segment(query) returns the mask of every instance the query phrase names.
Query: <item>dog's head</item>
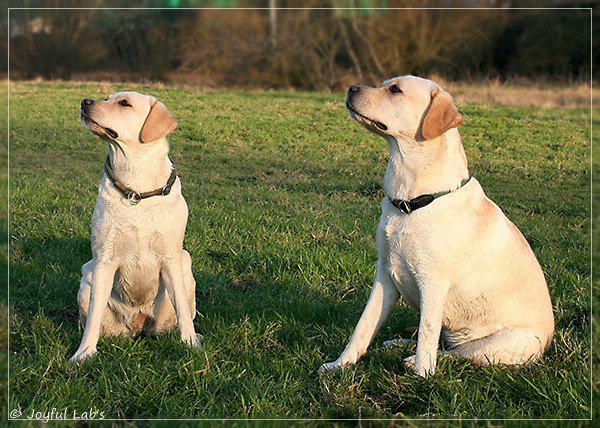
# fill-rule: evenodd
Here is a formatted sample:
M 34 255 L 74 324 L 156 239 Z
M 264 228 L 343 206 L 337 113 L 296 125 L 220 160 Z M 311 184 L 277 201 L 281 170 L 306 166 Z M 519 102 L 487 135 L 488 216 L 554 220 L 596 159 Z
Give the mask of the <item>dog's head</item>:
M 133 92 L 120 92 L 111 95 L 105 100 L 94 100 L 87 98 L 81 101 L 80 117 L 83 124 L 96 135 L 104 139 L 128 145 L 137 144 L 146 144 L 164 137 L 176 129 L 178 125 L 176 121 L 165 105 L 154 97 Z
M 380 135 L 419 141 L 425 141 L 434 139 L 462 123 L 462 117 L 458 111 L 450 94 L 432 81 L 412 76 L 404 76 L 385 81 L 380 88 L 374 88 L 362 86 L 351 86 L 348 91 L 346 102 L 346 106 L 352 118 L 362 124 L 368 129 Z

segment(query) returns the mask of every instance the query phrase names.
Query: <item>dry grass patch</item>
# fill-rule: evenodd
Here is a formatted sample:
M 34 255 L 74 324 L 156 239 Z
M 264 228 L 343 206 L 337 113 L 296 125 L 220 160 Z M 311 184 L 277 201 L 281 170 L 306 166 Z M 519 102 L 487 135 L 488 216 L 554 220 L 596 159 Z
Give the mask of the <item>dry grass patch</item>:
M 456 101 L 460 103 L 468 103 L 492 105 L 547 108 L 589 109 L 591 100 L 596 107 L 600 102 L 600 90 L 591 88 L 588 83 L 575 83 L 561 85 L 541 82 L 517 80 L 513 82 L 503 83 L 498 80 L 471 82 L 448 82 L 439 77 L 432 78 L 452 94 Z
M 577 82 L 565 84 L 552 83 L 523 79 L 518 79 L 502 82 L 498 79 L 481 79 L 477 81 L 460 81 L 454 82 L 446 80 L 440 76 L 423 76 L 429 78 L 438 83 L 451 93 L 457 102 L 489 105 L 545 108 L 589 109 L 591 100 L 596 107 L 600 104 L 600 89 L 590 88 L 590 84 L 585 82 Z M 192 75 L 180 73 L 171 73 L 169 77 L 169 82 L 152 82 L 145 80 L 139 85 L 150 86 L 160 89 L 167 87 L 173 87 L 179 90 L 197 92 L 213 92 L 220 89 L 245 89 L 260 90 L 260 88 L 237 87 L 233 88 L 220 88 L 212 81 Z M 76 74 L 71 82 L 76 85 L 90 84 L 105 88 L 121 84 L 118 82 L 135 80 L 135 76 L 127 73 L 114 73 L 96 72 Z M 348 77 L 345 84 L 339 86 L 335 92 L 345 92 L 348 86 L 355 84 L 367 84 Z M 36 79 L 34 83 L 42 83 L 43 79 Z

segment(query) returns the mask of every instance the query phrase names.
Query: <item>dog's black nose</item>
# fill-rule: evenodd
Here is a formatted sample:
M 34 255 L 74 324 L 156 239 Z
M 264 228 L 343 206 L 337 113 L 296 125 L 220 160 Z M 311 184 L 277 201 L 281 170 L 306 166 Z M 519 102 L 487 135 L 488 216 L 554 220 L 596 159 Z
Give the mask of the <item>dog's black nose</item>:
M 354 93 L 359 92 L 360 88 L 360 87 L 356 85 L 352 85 L 351 87 L 350 85 L 348 92 L 350 93 Z
M 87 98 L 82 100 L 81 105 L 82 107 L 92 105 L 94 101 L 91 99 Z

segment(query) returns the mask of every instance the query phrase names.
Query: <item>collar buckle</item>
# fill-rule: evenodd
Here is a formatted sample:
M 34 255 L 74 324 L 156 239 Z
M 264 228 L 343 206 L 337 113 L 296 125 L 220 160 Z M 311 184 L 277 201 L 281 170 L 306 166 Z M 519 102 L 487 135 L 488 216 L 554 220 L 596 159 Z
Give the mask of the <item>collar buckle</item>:
M 407 215 L 418 209 L 426 206 L 433 202 L 436 199 L 460 189 L 470 181 L 471 176 L 470 173 L 468 178 L 463 180 L 458 188 L 452 191 L 448 191 L 440 192 L 433 194 L 426 194 L 418 196 L 410 200 L 394 199 L 388 196 L 388 198 L 392 205 L 398 209 L 402 212 Z
M 410 201 L 402 200 L 398 201 L 400 202 L 395 203 L 393 203 L 397 201 L 392 201 L 393 205 L 395 205 L 398 209 L 406 214 L 410 214 L 413 210 L 411 206 Z

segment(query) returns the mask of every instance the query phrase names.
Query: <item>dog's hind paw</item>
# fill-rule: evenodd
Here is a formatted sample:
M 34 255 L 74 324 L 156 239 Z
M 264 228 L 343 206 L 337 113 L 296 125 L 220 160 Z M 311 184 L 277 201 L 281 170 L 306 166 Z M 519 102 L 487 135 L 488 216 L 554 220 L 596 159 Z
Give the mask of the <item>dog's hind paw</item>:
M 202 348 L 205 339 L 203 335 L 199 334 L 196 334 L 196 345 L 193 345 L 194 348 Z
M 417 356 L 413 355 L 403 359 L 403 366 L 409 371 L 415 372 L 416 362 L 416 357 Z
M 394 339 L 386 341 L 383 342 L 383 345 L 388 348 L 395 346 L 413 346 L 417 343 L 413 340 L 400 338 L 396 339 Z

